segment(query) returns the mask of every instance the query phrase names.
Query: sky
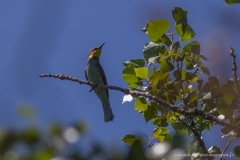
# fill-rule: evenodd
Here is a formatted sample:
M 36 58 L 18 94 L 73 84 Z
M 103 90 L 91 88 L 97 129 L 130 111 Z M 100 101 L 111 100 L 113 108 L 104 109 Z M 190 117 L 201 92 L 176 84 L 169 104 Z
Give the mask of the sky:
M 146 123 L 142 115 L 134 110 L 134 102 L 122 104 L 123 93 L 110 90 L 110 101 L 115 118 L 113 122 L 105 123 L 103 119 L 102 105 L 94 92 L 88 92 L 89 86 L 51 78 L 39 78 L 41 73 L 64 74 L 76 77 L 80 79 L 85 79 L 84 73 L 86 62 L 90 49 L 96 47 L 105 42 L 100 61 L 105 71 L 109 85 L 116 85 L 124 88 L 128 87 L 122 78 L 121 73 L 124 67 L 122 63 L 128 60 L 136 58 L 143 58 L 142 50 L 145 43 L 150 41 L 147 35 L 139 30 L 150 20 L 165 19 L 171 23 L 170 31 L 173 31 L 173 21 L 171 11 L 173 7 L 180 7 L 188 11 L 188 22 L 198 35 L 193 38 L 201 44 L 201 53 L 211 60 L 204 63 L 209 67 L 211 74 L 221 77 L 220 83 L 231 77 L 231 58 L 229 54 L 229 45 L 232 45 L 236 52 L 239 53 L 239 32 L 240 22 L 239 18 L 240 12 L 239 5 L 226 6 L 224 1 L 193 1 L 189 0 L 181 1 L 177 0 L 167 1 L 160 0 L 116 1 L 103 1 L 93 0 L 89 1 L 73 0 L 43 0 L 39 1 L 25 0 L 1 0 L 0 5 L 0 110 L 0 126 L 21 126 L 27 122 L 20 119 L 16 111 L 21 104 L 28 104 L 33 106 L 38 114 L 34 123 L 43 126 L 55 121 L 67 124 L 79 120 L 85 120 L 89 126 L 89 134 L 104 143 L 115 143 L 121 146 L 127 146 L 121 142 L 121 138 L 128 133 L 137 133 L 141 135 L 145 133 L 151 135 L 154 127 L 151 122 Z M 206 132 L 206 139 L 208 136 L 207 148 L 213 143 L 220 146 L 221 142 L 215 142 L 220 138 L 219 128 L 215 128 L 212 134 Z M 217 133 L 219 136 L 210 136 Z

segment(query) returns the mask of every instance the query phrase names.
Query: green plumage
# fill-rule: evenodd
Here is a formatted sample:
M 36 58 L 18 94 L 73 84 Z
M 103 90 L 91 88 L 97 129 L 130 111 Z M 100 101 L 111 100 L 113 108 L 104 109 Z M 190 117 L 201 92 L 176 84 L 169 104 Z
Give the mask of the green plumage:
M 87 61 L 85 72 L 86 79 L 94 83 L 98 84 L 107 85 L 107 80 L 103 69 L 99 62 L 99 58 L 94 54 L 100 55 L 101 54 L 101 50 L 102 44 L 99 48 L 95 48 L 90 51 L 90 53 L 89 57 Z M 94 91 L 98 97 L 101 101 L 104 113 L 104 121 L 107 122 L 112 121 L 114 118 L 114 114 L 113 116 L 112 110 L 110 106 L 109 98 L 109 94 L 108 89 L 98 86 L 99 87 L 94 88 Z M 96 52 L 100 52 L 100 54 L 98 53 Z

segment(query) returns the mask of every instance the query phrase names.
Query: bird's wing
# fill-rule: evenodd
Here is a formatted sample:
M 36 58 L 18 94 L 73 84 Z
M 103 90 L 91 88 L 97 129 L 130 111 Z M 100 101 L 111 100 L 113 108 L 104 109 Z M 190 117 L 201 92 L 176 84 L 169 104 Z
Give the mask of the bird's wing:
M 85 77 L 87 81 L 88 79 L 87 73 L 85 68 Z
M 102 67 L 99 62 L 98 64 L 97 62 L 97 67 L 102 78 L 105 86 L 106 84 L 107 86 L 107 81 L 106 76 Z M 109 96 L 109 92 L 107 88 L 106 91 L 108 98 Z

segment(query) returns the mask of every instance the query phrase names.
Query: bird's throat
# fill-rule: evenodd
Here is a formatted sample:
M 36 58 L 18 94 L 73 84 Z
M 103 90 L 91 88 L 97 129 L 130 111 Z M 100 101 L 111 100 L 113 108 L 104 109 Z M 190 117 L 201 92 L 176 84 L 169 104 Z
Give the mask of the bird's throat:
M 91 58 L 95 57 L 100 58 L 101 52 L 98 50 L 91 52 L 89 56 L 89 58 Z

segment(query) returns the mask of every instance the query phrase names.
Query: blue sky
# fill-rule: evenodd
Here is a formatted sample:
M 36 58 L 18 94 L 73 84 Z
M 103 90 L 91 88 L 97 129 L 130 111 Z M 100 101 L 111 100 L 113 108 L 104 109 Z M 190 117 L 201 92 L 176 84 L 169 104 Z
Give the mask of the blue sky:
M 110 100 L 115 118 L 113 122 L 104 123 L 101 104 L 94 92 L 88 93 L 89 87 L 68 81 L 62 81 L 51 78 L 39 78 L 40 73 L 60 73 L 84 79 L 84 71 L 87 58 L 90 48 L 98 46 L 103 42 L 105 43 L 100 61 L 105 71 L 109 84 L 123 87 L 127 87 L 121 76 L 121 72 L 123 68 L 122 62 L 135 58 L 143 58 L 142 49 L 145 43 L 149 42 L 148 36 L 139 30 L 150 20 L 166 19 L 170 21 L 172 28 L 173 24 L 171 9 L 176 6 L 188 10 L 188 22 L 198 35 L 194 39 L 201 43 L 201 53 L 210 59 L 206 64 L 210 69 L 212 75 L 217 75 L 225 80 L 231 76 L 231 59 L 228 54 L 229 50 L 228 46 L 232 45 L 238 54 L 240 24 L 239 17 L 240 13 L 239 5 L 226 6 L 223 1 L 193 1 L 189 0 L 181 1 L 177 0 L 167 1 L 160 0 L 116 1 L 101 1 L 93 0 L 89 1 L 73 0 L 43 0 L 39 1 L 25 0 L 0 1 L 0 96 L 0 125 L 9 125 L 14 126 L 23 125 L 25 121 L 20 120 L 15 108 L 24 103 L 34 106 L 38 114 L 36 123 L 43 126 L 54 121 L 59 121 L 65 124 L 82 119 L 88 122 L 91 135 L 103 142 L 121 144 L 121 138 L 128 133 L 152 134 L 153 127 L 151 122 L 145 123 L 143 116 L 133 109 L 134 102 L 122 104 L 123 94 L 116 91 L 110 91 Z M 208 148 L 211 143 L 221 144 L 215 140 L 221 136 L 218 132 L 219 136 L 208 139 Z M 211 135 L 207 132 L 206 136 Z

